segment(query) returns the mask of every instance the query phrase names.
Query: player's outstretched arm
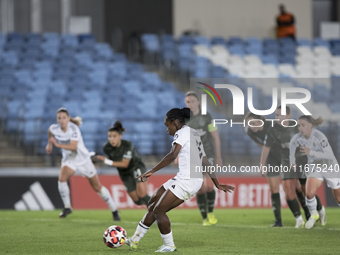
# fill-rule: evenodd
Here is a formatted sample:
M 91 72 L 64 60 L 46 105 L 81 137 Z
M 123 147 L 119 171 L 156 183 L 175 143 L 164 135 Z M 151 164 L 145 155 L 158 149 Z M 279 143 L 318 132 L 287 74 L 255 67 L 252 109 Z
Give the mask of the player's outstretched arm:
M 171 149 L 171 150 L 157 165 L 147 172 L 137 177 L 137 178 L 141 178 L 141 181 L 144 181 L 154 173 L 163 168 L 167 166 L 173 162 L 177 157 L 182 147 L 180 144 L 175 143 Z
M 131 159 L 124 159 L 120 161 L 113 161 L 101 155 L 96 155 L 95 158 L 99 160 L 104 162 L 106 165 L 122 168 L 127 168 L 129 166 L 130 160 Z
M 207 172 L 212 180 L 217 189 L 219 189 L 225 192 L 231 192 L 235 190 L 235 187 L 230 185 L 220 184 L 219 183 L 217 178 L 215 174 L 215 172 L 209 171 L 207 171 Z M 204 156 L 202 162 L 203 166 L 211 166 L 211 165 L 206 156 Z

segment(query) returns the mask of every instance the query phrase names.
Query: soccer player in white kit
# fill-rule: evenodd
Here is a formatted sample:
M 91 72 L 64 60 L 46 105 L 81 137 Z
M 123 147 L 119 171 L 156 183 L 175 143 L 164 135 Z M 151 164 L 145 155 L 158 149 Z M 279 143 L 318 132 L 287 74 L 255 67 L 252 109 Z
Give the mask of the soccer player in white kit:
M 140 240 L 145 234 L 156 219 L 164 244 L 157 249 L 156 252 L 172 252 L 176 250 L 172 234 L 170 220 L 165 213 L 178 206 L 188 199 L 195 195 L 202 185 L 203 179 L 202 173 L 194 173 L 196 167 L 211 166 L 205 154 L 201 140 L 197 131 L 184 124 L 186 119 L 190 117 L 190 108 L 185 108 L 181 109 L 177 108 L 172 108 L 166 115 L 164 123 L 167 127 L 167 132 L 174 137 L 171 150 L 155 167 L 138 177 L 143 181 L 159 170 L 173 162 L 178 156 L 179 162 L 179 171 L 175 177 L 169 180 L 161 186 L 151 198 L 148 204 L 148 209 L 142 220 L 139 223 L 133 236 L 127 239 L 126 244 L 130 246 L 132 249 L 136 249 Z M 214 174 L 210 174 L 211 178 L 218 189 L 230 192 L 235 189 L 233 186 L 220 184 Z
M 70 191 L 67 182 L 75 173 L 77 171 L 88 179 L 91 186 L 108 205 L 112 212 L 114 220 L 119 221 L 120 217 L 116 206 L 107 188 L 101 185 L 97 174 L 96 169 L 91 160 L 91 156 L 84 144 L 80 130 L 78 126 L 81 124 L 81 118 L 77 117 L 75 118 L 71 118 L 66 108 L 61 107 L 57 111 L 57 120 L 58 124 L 52 124 L 48 130 L 48 135 L 49 139 L 46 148 L 46 153 L 51 154 L 53 145 L 58 148 L 62 148 L 62 156 L 61 169 L 58 181 L 58 189 L 64 204 L 63 212 L 60 213 L 59 217 L 64 218 L 72 212 L 70 197 Z
M 293 136 L 290 142 L 290 162 L 294 167 L 295 163 L 295 156 L 294 154 L 295 148 L 299 147 L 302 155 L 307 155 L 308 161 L 308 165 L 303 169 L 296 168 L 296 171 L 304 171 L 307 177 L 306 188 L 306 202 L 311 214 L 310 218 L 306 223 L 305 228 L 309 229 L 313 227 L 316 221 L 320 219 L 321 226 L 326 224 L 326 216 L 324 206 L 321 211 L 317 212 L 317 203 L 315 197 L 316 192 L 324 180 L 331 189 L 338 204 L 340 207 L 340 183 L 339 166 L 326 136 L 320 131 L 314 128 L 316 126 L 320 126 L 323 122 L 322 118 L 315 119 L 311 116 L 303 115 L 298 118 L 298 125 L 299 133 Z

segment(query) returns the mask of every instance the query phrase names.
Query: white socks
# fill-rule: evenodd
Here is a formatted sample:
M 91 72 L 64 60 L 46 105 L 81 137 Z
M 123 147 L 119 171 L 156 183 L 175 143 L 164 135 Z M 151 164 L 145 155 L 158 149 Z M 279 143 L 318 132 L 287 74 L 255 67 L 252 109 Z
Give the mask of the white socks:
M 58 189 L 65 208 L 71 208 L 70 195 L 70 191 L 67 182 L 62 182 L 58 181 Z M 112 212 L 117 211 L 117 207 L 112 198 L 107 188 L 103 186 L 100 192 L 98 192 L 99 196 L 108 204 Z
M 299 222 L 297 221 L 303 220 L 302 215 L 298 215 L 300 216 L 296 217 L 296 221 Z
M 311 215 L 316 215 L 317 213 L 317 202 L 315 196 L 311 199 L 308 199 L 306 196 L 306 204 L 309 210 Z
M 171 246 L 175 246 L 173 239 L 172 232 L 172 230 L 170 233 L 166 234 L 161 234 L 161 236 L 163 240 L 164 245 Z
M 70 195 L 70 191 L 67 182 L 62 182 L 58 181 L 58 189 L 65 208 L 71 208 Z
M 131 238 L 132 241 L 135 242 L 139 242 L 142 237 L 146 234 L 150 227 L 148 227 L 141 222 L 143 221 L 140 221 L 133 236 Z M 170 233 L 166 234 L 161 234 L 161 236 L 163 240 L 164 245 L 170 246 L 174 247 L 175 245 L 173 240 L 172 231 Z
M 149 228 L 150 227 L 145 226 L 142 222 L 143 221 L 140 221 L 133 236 L 131 238 L 132 241 L 135 242 L 139 242 L 141 238 L 145 235 Z
M 117 211 L 117 207 L 112 198 L 110 194 L 110 193 L 106 187 L 102 186 L 101 190 L 98 194 L 109 206 L 112 212 Z

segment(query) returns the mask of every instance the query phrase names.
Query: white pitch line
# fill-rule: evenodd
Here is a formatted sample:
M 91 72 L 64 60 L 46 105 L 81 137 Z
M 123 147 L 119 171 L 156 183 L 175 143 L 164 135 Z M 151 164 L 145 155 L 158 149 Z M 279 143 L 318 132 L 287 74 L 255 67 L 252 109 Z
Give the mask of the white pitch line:
M 219 224 L 215 226 L 212 227 L 215 228 L 221 227 L 224 228 L 248 228 L 263 229 L 267 229 L 272 227 L 267 226 L 251 225 L 246 226 L 244 225 L 235 225 Z M 76 222 L 97 223 L 103 222 L 107 222 L 107 220 L 99 220 L 79 219 L 67 219 L 67 221 Z M 23 220 L 32 221 L 50 222 L 55 221 L 63 221 L 63 219 L 59 219 L 39 218 L 29 218 Z M 186 223 L 172 222 L 171 225 L 178 226 L 188 226 L 186 225 L 202 226 L 202 224 L 200 223 Z M 316 228 L 322 230 L 340 231 L 340 228 L 326 228 L 317 226 Z M 136 221 L 126 221 L 122 220 L 122 223 L 133 224 L 137 224 L 140 222 Z M 19 219 L 17 218 L 0 218 L 0 220 L 11 221 L 11 220 L 16 221 Z M 296 227 L 290 226 L 284 226 L 283 229 L 292 229 Z M 281 228 L 276 228 L 279 229 Z

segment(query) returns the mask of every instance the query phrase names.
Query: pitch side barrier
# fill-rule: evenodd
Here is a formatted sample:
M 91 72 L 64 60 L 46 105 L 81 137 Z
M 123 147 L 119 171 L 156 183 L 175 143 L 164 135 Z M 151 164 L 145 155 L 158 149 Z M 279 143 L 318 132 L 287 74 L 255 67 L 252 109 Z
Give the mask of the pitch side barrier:
M 62 208 L 63 206 L 58 190 L 57 179 L 58 181 L 59 168 L 0 168 L 0 209 L 31 210 L 52 210 Z M 270 191 L 266 178 L 260 177 L 258 174 L 254 175 L 233 173 L 229 175 L 218 175 L 219 181 L 222 183 L 234 185 L 237 189 L 232 193 L 225 193 L 217 190 L 215 204 L 216 208 L 271 208 Z M 75 175 L 69 182 L 71 193 L 71 198 L 73 209 L 107 209 L 106 203 L 100 199 L 90 186 L 87 179 L 80 175 Z M 123 184 L 120 179 L 116 170 L 106 169 L 99 169 L 99 178 L 101 183 L 108 188 L 115 202 L 120 209 L 145 209 L 144 207 L 135 205 L 128 195 Z M 177 172 L 177 168 L 166 168 L 155 174 L 148 181 L 148 191 L 149 195 L 153 194 L 159 187 L 169 179 L 174 177 Z M 337 206 L 332 198 L 331 194 L 328 195 L 329 189 L 323 186 L 318 190 L 318 194 L 321 199 L 323 204 L 329 206 Z M 196 198 L 193 198 L 182 204 L 180 208 L 197 208 Z M 280 193 L 283 208 L 287 206 L 283 189 L 281 186 Z

